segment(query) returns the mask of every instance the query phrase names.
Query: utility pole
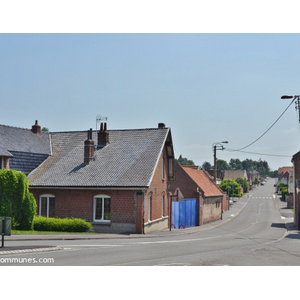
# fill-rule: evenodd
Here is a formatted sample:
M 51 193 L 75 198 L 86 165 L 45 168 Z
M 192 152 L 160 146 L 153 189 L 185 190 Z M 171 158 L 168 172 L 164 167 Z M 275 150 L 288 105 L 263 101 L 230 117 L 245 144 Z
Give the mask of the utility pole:
M 217 162 L 216 151 L 219 150 L 223 150 L 225 149 L 223 145 L 220 144 L 225 143 L 226 143 L 227 145 L 228 141 L 221 141 L 223 142 L 214 143 L 213 145 L 214 161 L 214 181 L 216 184 L 217 174 Z

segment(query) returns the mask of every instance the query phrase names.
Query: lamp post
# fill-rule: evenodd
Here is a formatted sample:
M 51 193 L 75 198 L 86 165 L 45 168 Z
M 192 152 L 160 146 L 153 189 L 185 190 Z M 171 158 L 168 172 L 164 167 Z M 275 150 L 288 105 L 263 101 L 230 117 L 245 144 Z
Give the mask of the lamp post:
M 217 163 L 216 152 L 218 150 L 223 150 L 225 149 L 223 145 L 220 145 L 226 143 L 227 145 L 228 141 L 221 141 L 223 142 L 218 142 L 213 144 L 214 161 L 214 180 L 216 183 L 217 173 L 216 175 L 217 171 L 216 167 Z
M 300 124 L 300 95 L 290 96 L 292 95 L 284 95 L 280 97 L 282 98 L 280 99 L 292 99 L 293 97 L 293 102 L 295 99 L 295 105 L 296 111 L 298 108 L 299 115 L 298 120 Z

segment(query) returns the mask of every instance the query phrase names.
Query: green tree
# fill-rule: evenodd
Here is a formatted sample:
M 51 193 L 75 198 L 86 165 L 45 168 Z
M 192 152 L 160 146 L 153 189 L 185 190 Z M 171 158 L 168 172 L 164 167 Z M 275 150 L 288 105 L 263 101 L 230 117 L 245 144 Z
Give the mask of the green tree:
M 245 192 L 246 194 L 249 190 L 249 186 L 248 182 L 246 178 L 238 177 L 236 180 L 236 181 L 239 185 L 243 187 L 244 194 Z
M 222 190 L 223 191 L 227 193 L 229 197 L 240 197 L 241 195 L 241 188 L 239 184 L 234 180 L 230 179 L 226 179 L 222 181 L 219 186 Z
M 234 170 L 242 170 L 243 168 L 241 160 L 237 158 L 238 159 L 231 159 L 229 163 L 230 168 Z
M 205 161 L 202 165 L 202 168 L 206 170 L 210 170 L 213 169 L 211 164 L 209 162 Z
M 178 163 L 182 165 L 193 165 L 193 166 L 195 165 L 193 161 L 191 160 L 186 159 L 188 158 L 183 158 L 181 154 L 178 159 L 175 159 L 175 164 Z
M 29 191 L 29 187 L 28 182 L 26 177 L 23 173 L 12 170 L 5 169 L 0 171 L 0 215 L 3 216 L 11 217 L 13 226 L 15 228 L 27 230 L 33 230 L 33 219 L 36 212 L 36 202 L 34 196 Z
M 224 160 L 218 159 L 217 162 L 217 170 L 229 170 L 230 168 L 230 167 L 226 161 Z

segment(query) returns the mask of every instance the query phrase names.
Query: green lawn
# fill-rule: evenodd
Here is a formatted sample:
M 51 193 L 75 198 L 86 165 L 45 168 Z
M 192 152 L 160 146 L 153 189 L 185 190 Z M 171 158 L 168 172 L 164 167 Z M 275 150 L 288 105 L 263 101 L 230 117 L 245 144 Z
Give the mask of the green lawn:
M 52 231 L 39 231 L 31 230 L 33 231 L 17 230 L 11 230 L 11 233 L 14 234 L 94 234 L 94 232 L 68 232 Z

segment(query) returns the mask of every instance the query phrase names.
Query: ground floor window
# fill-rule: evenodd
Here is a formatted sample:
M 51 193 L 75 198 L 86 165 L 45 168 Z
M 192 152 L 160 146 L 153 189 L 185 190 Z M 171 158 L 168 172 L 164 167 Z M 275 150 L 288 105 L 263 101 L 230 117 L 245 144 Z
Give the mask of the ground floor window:
M 111 218 L 111 198 L 108 196 L 103 195 L 99 195 L 94 197 L 94 222 L 110 222 Z
M 55 196 L 51 195 L 42 195 L 40 196 L 39 205 L 39 214 L 40 216 L 51 217 L 55 217 Z

